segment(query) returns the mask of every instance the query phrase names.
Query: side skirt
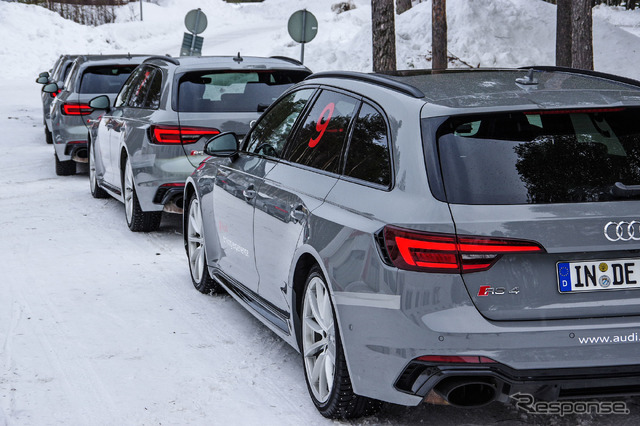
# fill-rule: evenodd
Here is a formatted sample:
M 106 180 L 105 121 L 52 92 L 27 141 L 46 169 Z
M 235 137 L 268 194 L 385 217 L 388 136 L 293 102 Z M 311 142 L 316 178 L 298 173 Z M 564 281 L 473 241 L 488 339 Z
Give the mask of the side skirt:
M 289 322 L 290 314 L 278 308 L 239 282 L 228 276 L 218 269 L 213 269 L 212 277 L 215 279 L 233 295 L 237 299 L 250 307 L 254 311 L 259 314 L 270 323 L 287 336 L 291 335 L 291 331 L 289 327 Z

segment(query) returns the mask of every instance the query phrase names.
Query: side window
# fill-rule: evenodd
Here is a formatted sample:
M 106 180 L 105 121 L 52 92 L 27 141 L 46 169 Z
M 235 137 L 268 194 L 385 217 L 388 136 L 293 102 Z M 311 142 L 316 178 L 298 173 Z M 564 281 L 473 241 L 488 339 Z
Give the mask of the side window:
M 153 79 L 154 69 L 148 66 L 141 69 L 135 81 L 132 85 L 131 92 L 127 104 L 129 107 L 140 108 L 144 108 L 146 96 L 148 93 L 151 83 Z
M 63 85 L 64 89 L 68 91 L 71 90 L 71 85 L 73 84 L 71 83 L 75 81 L 76 73 L 77 75 L 78 66 L 76 61 L 74 61 L 72 67 L 71 65 L 70 70 L 64 81 Z
M 342 150 L 348 131 L 351 120 L 360 101 L 349 96 L 325 90 L 320 95 L 306 117 L 304 123 L 297 132 L 294 138 L 287 147 L 284 158 L 289 161 L 334 173 L 338 172 Z
M 125 82 L 121 88 L 117 96 L 115 103 L 115 107 L 120 107 L 125 106 L 129 97 L 137 82 L 139 82 L 138 78 L 143 69 L 142 67 L 138 67 L 129 77 Z
M 161 92 L 162 88 L 162 72 L 160 69 L 156 69 L 153 74 L 152 78 L 149 84 L 148 91 L 147 95 L 145 99 L 144 108 L 153 109 L 158 109 L 160 105 Z
M 365 103 L 362 107 L 355 122 L 354 129 L 346 157 L 344 175 L 388 187 L 391 183 L 391 163 L 386 122 L 381 114 L 371 106 Z
M 246 151 L 259 154 L 276 157 L 280 157 L 285 143 L 299 115 L 316 89 L 303 89 L 295 92 L 291 93 L 282 99 L 270 110 L 261 119 L 252 130 L 249 136 Z

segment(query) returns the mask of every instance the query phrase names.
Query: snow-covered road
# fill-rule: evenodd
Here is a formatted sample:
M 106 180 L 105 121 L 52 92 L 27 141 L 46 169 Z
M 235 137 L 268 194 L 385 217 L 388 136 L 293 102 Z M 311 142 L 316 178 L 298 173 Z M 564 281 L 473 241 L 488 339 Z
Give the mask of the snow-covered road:
M 57 177 L 54 172 L 53 148 L 44 142 L 39 87 L 27 79 L 0 82 L 0 312 L 0 425 L 305 425 L 334 423 L 319 416 L 308 397 L 299 355 L 227 296 L 203 296 L 192 287 L 182 242 L 179 216 L 166 216 L 158 233 L 132 234 L 125 225 L 123 205 L 113 199 L 97 200 L 91 197 L 86 173 L 70 177 Z M 632 416 L 590 416 L 544 417 L 524 414 L 512 407 L 495 404 L 477 411 L 424 405 L 416 408 L 389 407 L 376 417 L 358 420 L 355 424 L 495 424 L 553 423 L 558 424 L 639 424 L 638 399 L 627 399 Z

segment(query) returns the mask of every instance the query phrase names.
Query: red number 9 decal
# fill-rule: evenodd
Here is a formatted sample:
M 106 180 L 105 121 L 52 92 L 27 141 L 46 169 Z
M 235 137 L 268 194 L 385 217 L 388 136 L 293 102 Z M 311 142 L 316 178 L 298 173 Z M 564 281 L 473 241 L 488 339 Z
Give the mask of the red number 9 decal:
M 316 124 L 316 131 L 319 132 L 318 136 L 314 139 L 315 138 L 310 139 L 308 146 L 313 149 L 319 142 L 322 138 L 328 126 L 333 114 L 335 105 L 333 102 L 326 105 L 326 106 L 322 111 L 318 120 Z M 328 112 L 326 119 L 324 116 L 327 112 Z

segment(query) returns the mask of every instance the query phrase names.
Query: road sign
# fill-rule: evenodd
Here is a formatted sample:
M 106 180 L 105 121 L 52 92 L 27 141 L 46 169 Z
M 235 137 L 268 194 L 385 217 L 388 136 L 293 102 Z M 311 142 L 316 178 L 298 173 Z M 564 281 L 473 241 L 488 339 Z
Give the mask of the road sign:
M 189 11 L 185 17 L 185 26 L 191 33 L 198 34 L 202 33 L 206 29 L 208 24 L 206 15 L 199 8 Z
M 184 32 L 184 35 L 180 53 L 180 56 L 200 56 L 203 44 L 203 38 L 199 36 L 195 36 L 192 34 Z
M 291 15 L 288 22 L 288 31 L 293 40 L 299 43 L 308 43 L 314 39 L 318 30 L 318 22 L 315 16 L 310 12 L 306 10 L 300 10 Z
M 317 34 L 318 28 L 318 22 L 315 16 L 310 12 L 305 9 L 294 12 L 289 19 L 288 24 L 288 31 L 293 40 L 301 44 L 301 62 L 304 62 L 304 44 L 313 40 Z

